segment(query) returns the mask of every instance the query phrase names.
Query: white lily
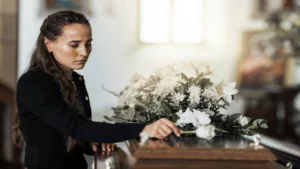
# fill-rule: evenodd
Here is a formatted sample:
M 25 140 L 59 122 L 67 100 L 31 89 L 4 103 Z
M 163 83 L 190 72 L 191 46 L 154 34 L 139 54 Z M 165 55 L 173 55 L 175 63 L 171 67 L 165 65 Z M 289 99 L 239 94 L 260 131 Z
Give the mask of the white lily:
M 216 87 L 218 91 L 218 92 L 224 99 L 230 103 L 232 102 L 232 95 L 234 95 L 238 93 L 238 91 L 239 90 L 235 89 L 236 84 L 235 82 L 231 82 L 226 84 L 225 85 L 223 81 Z

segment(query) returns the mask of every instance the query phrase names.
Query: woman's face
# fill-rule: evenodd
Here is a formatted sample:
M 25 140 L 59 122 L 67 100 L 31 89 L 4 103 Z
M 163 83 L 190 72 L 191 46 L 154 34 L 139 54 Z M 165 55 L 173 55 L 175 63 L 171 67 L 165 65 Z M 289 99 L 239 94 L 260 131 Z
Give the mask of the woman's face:
M 45 43 L 48 49 L 48 51 L 53 53 L 53 55 L 57 61 L 62 67 L 63 69 L 70 70 L 76 70 L 84 68 L 86 62 L 92 49 L 92 36 L 91 29 L 88 25 L 82 24 L 71 24 L 63 27 L 61 36 L 58 37 L 55 41 L 51 41 L 47 39 L 45 39 Z

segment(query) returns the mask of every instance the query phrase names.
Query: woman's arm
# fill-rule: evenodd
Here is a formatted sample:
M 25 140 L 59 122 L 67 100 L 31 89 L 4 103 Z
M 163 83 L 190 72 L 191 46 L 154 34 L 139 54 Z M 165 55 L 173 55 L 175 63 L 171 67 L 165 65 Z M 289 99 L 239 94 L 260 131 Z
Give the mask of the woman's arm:
M 42 72 L 28 72 L 21 77 L 18 82 L 17 87 L 17 100 L 18 106 L 26 109 L 34 114 L 43 120 L 50 125 L 64 133 L 66 135 L 71 136 L 77 140 L 83 141 L 98 142 L 117 142 L 127 140 L 134 137 L 138 136 L 145 126 L 145 124 L 112 124 L 96 122 L 90 121 L 82 116 L 77 114 L 74 110 L 70 108 L 62 98 L 59 87 L 54 81 L 52 77 Z

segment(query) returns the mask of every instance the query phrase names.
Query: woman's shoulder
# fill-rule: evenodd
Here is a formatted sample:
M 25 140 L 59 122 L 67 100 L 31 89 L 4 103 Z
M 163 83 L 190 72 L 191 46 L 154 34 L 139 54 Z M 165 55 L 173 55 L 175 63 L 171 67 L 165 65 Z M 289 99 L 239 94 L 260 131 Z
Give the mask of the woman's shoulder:
M 39 83 L 46 84 L 44 83 L 54 82 L 54 78 L 50 75 L 45 72 L 36 70 L 29 70 L 27 71 L 23 74 L 22 74 L 18 80 L 18 86 L 19 84 L 28 83 Z

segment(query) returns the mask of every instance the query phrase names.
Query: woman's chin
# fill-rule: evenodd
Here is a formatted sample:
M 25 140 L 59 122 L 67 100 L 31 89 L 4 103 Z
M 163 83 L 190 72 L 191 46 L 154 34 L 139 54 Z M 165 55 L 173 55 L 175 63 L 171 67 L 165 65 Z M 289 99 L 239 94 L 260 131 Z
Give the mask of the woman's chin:
M 72 69 L 76 70 L 80 70 L 84 68 L 85 66 L 85 64 L 81 64 L 83 65 L 78 65 L 74 66 L 74 68 Z

